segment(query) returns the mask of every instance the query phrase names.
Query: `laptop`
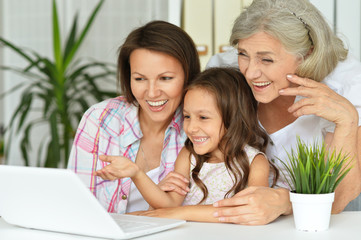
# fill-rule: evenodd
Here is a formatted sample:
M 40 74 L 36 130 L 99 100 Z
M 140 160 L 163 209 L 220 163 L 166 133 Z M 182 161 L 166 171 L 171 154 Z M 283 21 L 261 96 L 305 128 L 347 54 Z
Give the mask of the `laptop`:
M 183 220 L 169 219 L 121 214 L 109 214 L 100 204 L 94 196 L 73 171 L 64 169 L 27 167 L 0 165 L 0 216 L 7 222 L 11 224 L 27 228 L 74 234 L 105 238 L 120 239 L 126 239 L 154 233 L 176 227 L 186 222 Z

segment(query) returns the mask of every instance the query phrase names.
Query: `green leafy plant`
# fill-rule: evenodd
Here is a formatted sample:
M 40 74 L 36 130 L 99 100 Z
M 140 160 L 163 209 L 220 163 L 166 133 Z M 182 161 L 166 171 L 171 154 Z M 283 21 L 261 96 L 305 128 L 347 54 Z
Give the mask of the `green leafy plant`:
M 0 125 L 0 158 L 3 157 L 4 153 L 4 141 L 3 136 L 4 138 L 4 129 L 2 125 Z
M 77 15 L 75 15 L 71 29 L 65 42 L 65 47 L 62 46 L 62 40 L 59 25 L 56 1 L 53 0 L 52 13 L 53 60 L 39 54 L 35 51 L 23 49 L 0 37 L 0 44 L 9 48 L 24 59 L 27 63 L 24 68 L 19 68 L 7 66 L 1 66 L 2 70 L 12 71 L 26 78 L 26 81 L 21 83 L 0 96 L 0 98 L 17 91 L 21 91 L 21 99 L 6 129 L 9 133 L 7 143 L 11 143 L 11 137 L 22 132 L 20 147 L 25 164 L 29 166 L 29 156 L 28 152 L 31 147 L 30 136 L 34 127 L 44 125 L 49 127 L 50 136 L 42 140 L 37 151 L 37 166 L 44 162 L 44 167 L 57 167 L 66 166 L 73 137 L 78 123 L 83 113 L 96 101 L 101 101 L 107 98 L 116 96 L 116 90 L 108 91 L 102 90 L 105 81 L 111 81 L 115 86 L 116 72 L 115 65 L 88 59 L 79 58 L 75 57 L 104 1 L 100 0 L 92 12 L 81 32 L 77 33 Z M 29 119 L 29 112 L 36 112 L 41 116 L 33 120 Z M 5 149 L 10 149 L 8 144 Z
M 285 176 L 294 193 L 313 194 L 317 194 L 330 193 L 334 192 L 337 186 L 351 169 L 348 162 L 348 155 L 343 154 L 340 151 L 337 155 L 335 151 L 329 154 L 323 141 L 321 146 L 316 142 L 312 145 L 308 145 L 302 141 L 298 136 L 297 139 L 297 150 L 291 149 L 291 153 L 287 153 L 288 157 L 288 161 L 284 161 L 280 159 L 281 162 L 284 166 L 286 171 L 289 175 L 290 179 Z

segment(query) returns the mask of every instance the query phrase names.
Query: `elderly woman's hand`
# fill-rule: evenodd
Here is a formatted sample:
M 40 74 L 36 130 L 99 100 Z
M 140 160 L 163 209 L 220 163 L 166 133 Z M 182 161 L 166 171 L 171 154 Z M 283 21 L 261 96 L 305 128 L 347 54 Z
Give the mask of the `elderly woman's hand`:
M 281 215 L 292 214 L 292 209 L 289 197 L 289 191 L 283 188 L 275 189 L 267 187 L 249 187 L 241 191 L 232 197 L 227 199 L 221 200 L 217 202 L 212 206 L 217 207 L 224 207 L 214 213 L 214 217 L 217 217 L 220 222 L 226 222 L 247 225 L 260 225 L 267 224 L 271 222 Z
M 104 162 L 108 162 L 110 164 L 97 171 L 96 170 L 95 175 L 100 177 L 104 179 L 105 180 L 114 180 L 125 177 L 134 177 L 139 171 L 140 170 L 138 166 L 130 160 L 128 158 L 120 156 L 110 156 L 102 155 L 98 157 L 100 158 L 99 159 Z
M 357 124 L 358 118 L 358 114 L 354 106 L 345 98 L 334 91 L 324 84 L 310 79 L 299 77 L 295 75 L 287 75 L 287 79 L 291 82 L 300 86 L 297 87 L 291 87 L 280 90 L 280 95 L 297 96 L 301 96 L 305 97 L 291 106 L 288 110 L 297 117 L 304 115 L 308 115 L 313 114 L 335 123 L 338 126 L 344 126 L 348 127 Z
M 187 178 L 180 174 L 175 172 L 170 172 L 165 178 L 161 180 L 158 185 L 160 189 L 166 192 L 175 192 L 181 195 L 186 195 L 189 191 L 189 186 L 188 188 L 189 182 L 189 180 Z

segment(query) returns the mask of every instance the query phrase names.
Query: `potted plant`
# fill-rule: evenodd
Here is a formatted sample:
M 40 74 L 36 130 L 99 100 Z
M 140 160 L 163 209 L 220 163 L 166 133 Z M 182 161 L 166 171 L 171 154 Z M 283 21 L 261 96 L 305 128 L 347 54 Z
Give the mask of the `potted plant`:
M 34 51 L 30 51 L 19 47 L 0 36 L 0 44 L 11 49 L 26 61 L 27 65 L 20 69 L 8 66 L 0 66 L 2 70 L 12 71 L 28 79 L 0 96 L 2 97 L 15 91 L 22 91 L 21 99 L 6 129 L 8 138 L 6 142 L 10 145 L 12 136 L 21 132 L 23 136 L 20 143 L 21 152 L 26 166 L 29 165 L 29 159 L 28 152 L 31 147 L 30 134 L 36 134 L 33 127 L 45 125 L 49 130 L 49 137 L 43 139 L 38 149 L 37 166 L 42 165 L 46 167 L 66 167 L 72 140 L 78 123 L 83 113 L 95 102 L 101 101 L 107 98 L 116 96 L 116 90 L 107 91 L 102 88 L 104 81 L 111 81 L 115 87 L 116 71 L 115 64 L 106 63 L 90 60 L 75 58 L 76 54 L 102 5 L 104 0 L 99 1 L 80 33 L 78 35 L 77 22 L 77 14 L 74 18 L 71 30 L 63 47 L 59 25 L 56 1 L 53 0 L 52 13 L 53 60 Z M 36 119 L 29 119 L 29 112 L 40 112 L 40 117 Z M 6 145 L 5 156 L 10 146 Z
M 292 203 L 294 217 L 296 228 L 303 231 L 322 231 L 328 229 L 329 225 L 332 206 L 334 199 L 334 192 L 337 186 L 351 169 L 348 162 L 348 155 L 341 152 L 337 154 L 334 150 L 332 153 L 327 150 L 324 142 L 319 145 L 316 140 L 312 146 L 307 144 L 297 137 L 297 145 L 296 150 L 291 149 L 291 153 L 288 153 L 288 161 L 281 161 L 285 168 L 286 173 L 290 177 L 284 176 L 291 188 L 290 195 L 290 199 Z

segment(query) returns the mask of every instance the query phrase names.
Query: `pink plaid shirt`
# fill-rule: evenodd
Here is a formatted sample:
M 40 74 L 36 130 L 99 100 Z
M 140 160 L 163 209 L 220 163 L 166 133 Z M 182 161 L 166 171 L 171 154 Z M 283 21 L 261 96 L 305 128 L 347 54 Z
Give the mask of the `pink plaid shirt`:
M 124 97 L 118 97 L 113 99 L 109 99 L 100 103 L 96 104 L 86 111 L 82 118 L 77 130 L 69 160 L 68 168 L 73 170 L 77 174 L 108 212 L 123 213 L 126 211 L 131 182 L 131 178 L 125 178 L 113 181 L 105 181 L 98 177 L 94 176 L 93 172 L 104 167 L 106 163 L 98 160 L 98 155 L 108 155 L 125 156 L 134 162 L 135 161 L 142 135 L 138 118 L 138 107 L 131 104 L 127 103 Z M 174 117 L 166 130 L 161 159 L 159 174 L 159 181 L 163 179 L 168 173 L 174 169 L 174 162 L 184 144 L 186 136 L 183 130 L 183 118 L 180 106 L 176 111 Z

